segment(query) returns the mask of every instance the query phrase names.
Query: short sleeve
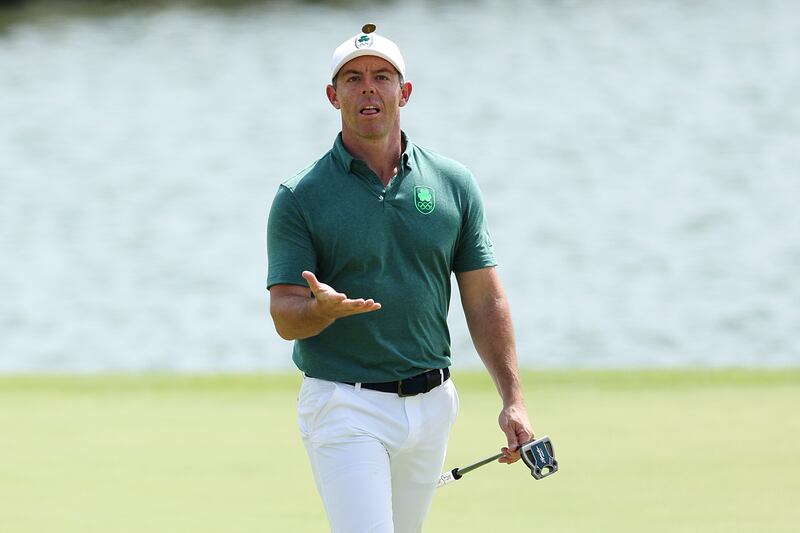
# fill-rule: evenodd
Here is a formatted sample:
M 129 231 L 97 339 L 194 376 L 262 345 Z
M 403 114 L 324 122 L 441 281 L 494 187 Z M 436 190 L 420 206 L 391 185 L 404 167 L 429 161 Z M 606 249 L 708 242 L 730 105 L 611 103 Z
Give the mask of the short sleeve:
M 468 172 L 464 193 L 464 199 L 462 203 L 462 217 L 461 230 L 454 257 L 453 272 L 464 272 L 493 266 L 497 264 L 480 190 L 474 177 Z
M 273 201 L 269 214 L 267 232 L 267 247 L 268 265 L 267 288 L 277 284 L 290 284 L 307 286 L 307 282 L 302 277 L 301 273 L 305 270 L 316 271 L 316 254 L 310 233 L 301 209 L 292 191 L 286 185 L 281 185 Z

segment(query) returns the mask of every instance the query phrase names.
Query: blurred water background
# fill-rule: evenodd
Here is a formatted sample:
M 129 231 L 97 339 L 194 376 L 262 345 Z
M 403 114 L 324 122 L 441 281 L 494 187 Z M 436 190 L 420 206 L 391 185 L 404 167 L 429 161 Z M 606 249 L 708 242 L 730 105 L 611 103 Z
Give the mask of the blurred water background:
M 401 2 L 225 3 L 201 2 L 95 3 L 23 2 L 0 10 L 0 372 L 192 371 L 197 372 L 290 369 L 290 345 L 273 333 L 265 288 L 265 226 L 268 207 L 279 183 L 327 151 L 339 129 L 339 118 L 323 95 L 332 49 L 370 20 L 402 47 L 415 93 L 403 113 L 403 127 L 414 141 L 463 162 L 474 171 L 484 192 L 502 275 L 512 303 L 521 362 L 526 367 L 797 366 L 800 362 L 800 50 L 800 5 L 790 0 L 607 1 L 405 1 Z M 455 367 L 479 366 L 454 292 L 451 321 Z

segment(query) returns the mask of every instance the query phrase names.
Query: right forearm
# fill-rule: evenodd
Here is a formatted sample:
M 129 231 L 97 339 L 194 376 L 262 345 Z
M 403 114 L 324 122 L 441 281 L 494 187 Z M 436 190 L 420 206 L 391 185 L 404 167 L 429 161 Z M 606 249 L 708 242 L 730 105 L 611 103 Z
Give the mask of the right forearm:
M 333 323 L 335 319 L 324 317 L 317 312 L 317 307 L 314 298 L 301 296 L 293 296 L 271 300 L 270 311 L 276 330 L 281 337 L 287 340 L 303 339 L 317 335 Z
M 338 292 L 330 286 L 320 282 L 312 272 L 303 270 L 302 275 L 309 285 L 307 289 L 301 285 L 277 284 L 270 287 L 270 310 L 278 335 L 287 340 L 303 339 L 317 335 L 338 319 L 356 314 L 378 311 L 382 305 L 370 298 L 347 299 L 346 294 Z

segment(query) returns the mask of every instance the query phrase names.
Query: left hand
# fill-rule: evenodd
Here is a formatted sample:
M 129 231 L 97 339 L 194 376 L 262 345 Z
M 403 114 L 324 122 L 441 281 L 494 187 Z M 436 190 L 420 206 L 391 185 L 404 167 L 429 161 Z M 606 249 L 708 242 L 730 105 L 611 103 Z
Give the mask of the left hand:
M 499 416 L 499 423 L 500 427 L 507 437 L 508 446 L 501 449 L 503 456 L 498 461 L 502 463 L 511 464 L 517 462 L 520 458 L 518 448 L 522 445 L 534 439 L 534 432 L 525 407 L 524 403 L 518 402 L 504 407 Z

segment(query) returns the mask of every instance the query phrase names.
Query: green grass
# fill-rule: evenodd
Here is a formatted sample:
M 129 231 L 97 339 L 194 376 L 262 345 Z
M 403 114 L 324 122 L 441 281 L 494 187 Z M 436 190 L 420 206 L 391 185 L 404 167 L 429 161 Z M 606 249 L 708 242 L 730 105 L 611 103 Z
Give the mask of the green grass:
M 319 532 L 328 531 L 294 421 L 294 406 L 299 376 L 166 377 L 160 376 L 0 377 L 0 529 L 3 533 L 246 532 Z M 529 372 L 524 378 L 529 407 L 538 433 L 551 435 L 561 468 L 557 475 L 535 482 L 523 466 L 488 465 L 438 492 L 427 525 L 427 532 L 545 531 L 549 532 L 795 532 L 800 521 L 800 371 Z M 447 467 L 463 465 L 493 453 L 503 442 L 495 423 L 500 403 L 485 373 L 455 375 L 461 398 L 461 412 L 451 439 Z

